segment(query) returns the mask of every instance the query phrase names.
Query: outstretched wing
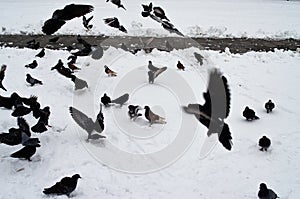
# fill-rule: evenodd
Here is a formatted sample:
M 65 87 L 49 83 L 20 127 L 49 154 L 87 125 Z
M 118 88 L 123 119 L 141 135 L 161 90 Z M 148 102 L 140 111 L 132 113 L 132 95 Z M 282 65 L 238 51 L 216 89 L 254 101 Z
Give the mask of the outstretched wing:
M 17 122 L 18 125 L 21 130 L 25 133 L 26 133 L 26 135 L 30 137 L 31 135 L 30 128 L 28 124 L 24 118 L 20 117 L 18 117 Z
M 71 4 L 66 6 L 65 6 L 63 10 L 57 10 L 53 13 L 53 17 L 51 18 L 57 18 L 63 20 L 70 20 L 77 17 L 80 17 L 93 11 L 94 9 L 94 7 L 90 5 L 75 4 Z
M 62 20 L 56 19 L 51 19 L 47 20 L 44 24 L 42 28 L 42 32 L 48 35 L 50 35 L 54 33 L 60 29 L 66 22 Z
M 94 129 L 94 123 L 91 118 L 90 118 L 82 112 L 77 109 L 73 107 L 69 107 L 69 110 L 71 115 L 74 120 L 78 125 L 89 133 L 91 133 Z
M 129 94 L 127 93 L 125 93 L 125 94 L 111 101 L 111 103 L 122 104 L 126 103 L 127 102 L 129 98 Z

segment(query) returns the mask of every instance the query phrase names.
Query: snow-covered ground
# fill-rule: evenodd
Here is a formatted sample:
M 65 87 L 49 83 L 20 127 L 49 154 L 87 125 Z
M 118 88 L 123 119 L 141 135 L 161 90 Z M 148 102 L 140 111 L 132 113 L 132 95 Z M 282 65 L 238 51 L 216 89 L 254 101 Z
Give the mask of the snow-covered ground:
M 165 10 L 167 15 L 175 26 L 187 36 L 200 37 L 238 37 L 271 38 L 300 38 L 300 1 L 296 0 L 223 0 L 168 0 L 158 1 L 152 1 L 154 5 L 161 6 Z M 63 26 L 56 34 L 84 34 L 97 35 L 101 34 L 110 35 L 123 35 L 125 34 L 107 26 L 103 23 L 103 18 L 117 16 L 120 21 L 128 30 L 128 35 L 141 36 L 172 36 L 157 23 L 149 18 L 142 18 L 141 13 L 142 9 L 141 4 L 147 4 L 151 1 L 129 0 L 122 1 L 127 10 L 119 9 L 114 5 L 103 0 L 76 1 L 62 0 L 41 1 L 37 0 L 0 0 L 1 11 L 0 16 L 0 24 L 2 28 L 1 34 L 41 34 L 41 27 L 46 20 L 51 17 L 53 12 L 57 9 L 61 9 L 66 5 L 72 3 L 92 4 L 96 10 L 87 16 L 94 15 L 93 23 L 94 27 L 90 32 L 86 32 L 83 27 L 81 18 L 75 19 Z
M 199 51 L 194 48 L 167 53 L 154 50 L 151 54 L 139 52 L 136 56 L 118 49 L 110 48 L 105 51 L 102 59 L 79 58 L 77 65 L 83 69 L 77 75 L 88 82 L 90 89 L 74 92 L 73 83 L 50 69 L 61 58 L 66 64 L 67 51 L 46 50 L 46 57 L 37 60 L 39 65 L 35 70 L 24 68 L 25 64 L 31 63 L 38 50 L 2 48 L 0 52 L 1 64 L 7 64 L 6 76 L 3 83 L 9 91 L 0 91 L 0 95 L 7 96 L 15 91 L 24 96 L 37 95 L 42 106 L 51 106 L 50 125 L 54 126 L 42 134 L 33 134 L 33 137 L 39 137 L 42 145 L 34 156 L 32 162 L 10 158 L 9 155 L 21 146 L 11 147 L 1 144 L 0 170 L 1 176 L 0 185 L 1 189 L 0 198 L 49 198 L 42 194 L 43 188 L 51 185 L 63 176 L 79 173 L 82 177 L 77 188 L 73 194 L 74 198 L 113 198 L 132 199 L 141 198 L 199 198 L 208 199 L 257 198 L 258 184 L 264 181 L 284 199 L 297 199 L 300 194 L 300 145 L 299 94 L 300 54 L 296 52 L 280 51 L 265 53 L 250 52 L 242 55 L 232 54 L 228 51 L 221 53 L 210 51 Z M 206 128 L 199 124 L 193 116 L 182 112 L 180 106 L 195 102 L 203 103 L 202 94 L 207 84 L 207 72 L 213 67 L 219 67 L 228 79 L 232 95 L 231 111 L 228 120 L 232 133 L 234 145 L 232 151 L 227 151 L 218 143 L 208 155 L 203 157 L 200 152 L 206 139 Z M 76 106 L 94 119 L 99 109 L 99 99 L 105 92 L 114 98 L 125 92 L 130 92 L 129 104 L 150 105 L 155 111 L 166 117 L 167 122 L 165 126 L 157 124 L 149 127 L 145 119 L 141 118 L 134 122 L 130 121 L 126 113 L 127 107 L 112 107 L 104 109 L 106 139 L 101 142 L 85 143 L 86 133 L 77 126 L 69 114 L 68 106 Z M 153 86 L 147 83 L 147 65 L 149 59 L 157 66 L 167 66 L 168 70 L 158 78 Z M 10 116 L 11 110 L 0 109 L 0 132 L 6 132 L 11 127 L 16 127 L 16 119 Z M 255 109 L 261 120 L 246 122 L 241 115 L 246 104 Z M 266 135 L 272 139 L 271 149 L 265 153 L 258 150 L 257 141 L 262 135 Z M 188 139 L 174 145 L 174 141 L 179 135 L 179 129 L 184 123 L 194 130 L 184 132 Z M 25 82 L 26 72 L 43 81 L 44 85 L 29 87 Z M 274 100 L 276 107 L 273 113 L 267 115 L 263 104 L 270 98 Z M 194 50 L 200 52 L 208 60 L 200 67 L 193 56 Z M 103 67 L 105 64 L 117 72 L 119 76 L 110 78 L 105 75 Z M 179 59 L 186 67 L 186 71 L 177 71 L 176 64 Z M 166 150 L 170 146 L 174 147 L 169 151 L 169 156 L 161 156 L 155 152 Z M 29 114 L 26 119 L 32 126 L 36 121 Z M 131 159 L 124 160 L 123 154 L 131 154 Z M 110 152 L 115 148 L 125 153 Z M 144 159 L 135 158 L 144 153 Z M 49 4 L 49 7 L 57 7 L 58 4 Z M 169 163 L 164 161 L 170 157 Z M 61 132 L 56 131 L 66 128 Z

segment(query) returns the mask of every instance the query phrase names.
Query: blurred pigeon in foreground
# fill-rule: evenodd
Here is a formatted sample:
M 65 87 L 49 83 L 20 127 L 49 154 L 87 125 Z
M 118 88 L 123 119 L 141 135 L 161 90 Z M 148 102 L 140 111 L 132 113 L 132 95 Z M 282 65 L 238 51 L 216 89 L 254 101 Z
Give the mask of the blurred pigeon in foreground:
M 272 190 L 267 188 L 267 185 L 265 183 L 261 183 L 260 186 L 258 194 L 259 199 L 274 199 L 279 198 L 276 193 Z
M 0 71 L 0 88 L 4 90 L 5 91 L 7 91 L 5 87 L 4 87 L 2 82 L 3 82 L 5 76 L 5 72 L 7 67 L 6 65 L 2 65 Z
M 63 178 L 58 182 L 54 185 L 49 188 L 45 188 L 43 192 L 44 194 L 49 195 L 47 194 L 60 195 L 68 195 L 66 196 L 70 197 L 70 195 L 76 188 L 78 179 L 81 178 L 79 174 L 76 174 L 71 177 L 65 177 Z
M 69 107 L 69 110 L 72 117 L 76 123 L 88 133 L 88 136 L 87 141 L 90 139 L 95 140 L 101 138 L 107 138 L 104 136 L 100 135 L 100 133 L 102 133 L 104 129 L 104 117 L 102 111 L 102 105 L 100 105 L 100 110 L 95 121 L 94 121 L 89 117 L 82 112 L 77 109 L 73 107 Z M 99 134 L 91 134 L 95 131 Z
M 224 77 L 220 71 L 215 69 L 210 72 L 207 90 L 203 95 L 205 102 L 203 105 L 197 104 L 190 104 L 189 103 L 187 107 L 183 107 L 186 112 L 194 115 L 202 124 L 208 128 L 207 136 L 209 136 L 214 133 L 218 134 L 219 141 L 227 150 L 231 150 L 232 146 L 232 138 L 230 130 L 228 124 L 224 123 L 224 119 L 228 117 L 230 109 L 230 92 L 226 77 Z
M 146 119 L 150 122 L 150 127 L 153 123 L 166 124 L 165 118 L 162 117 L 152 112 L 149 106 L 146 106 L 144 107 L 145 111 L 145 115 Z
M 155 71 L 150 70 L 149 72 L 148 70 L 148 80 L 150 84 L 153 84 L 155 79 L 162 73 L 167 70 L 167 67 L 164 67 L 160 68 L 154 72 Z
M 111 103 L 117 104 L 121 106 L 127 102 L 129 98 L 129 94 L 127 93 L 113 100 L 111 100 Z
M 45 34 L 50 35 L 54 33 L 60 29 L 66 22 L 67 21 L 77 17 L 80 17 L 93 11 L 93 6 L 89 5 L 71 4 L 70 5 L 66 5 L 63 9 L 59 9 L 55 10 L 53 14 L 51 19 L 46 20 L 42 28 L 42 30 Z
M 89 30 L 94 26 L 91 24 L 89 24 L 91 20 L 92 18 L 93 20 L 93 16 L 92 16 L 87 19 L 84 15 L 82 19 L 83 19 L 83 26 L 88 30 Z

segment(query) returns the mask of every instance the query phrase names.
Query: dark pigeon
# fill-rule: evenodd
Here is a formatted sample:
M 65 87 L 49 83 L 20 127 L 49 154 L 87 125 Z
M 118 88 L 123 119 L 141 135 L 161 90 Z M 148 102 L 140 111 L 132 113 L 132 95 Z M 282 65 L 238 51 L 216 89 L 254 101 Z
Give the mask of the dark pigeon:
M 73 19 L 77 17 L 80 17 L 93 11 L 93 6 L 89 5 L 71 4 L 66 6 L 62 9 L 55 10 L 52 16 L 52 18 L 47 20 L 44 24 L 42 28 L 43 33 L 50 35 L 54 33 L 60 29 L 66 22 L 67 21 Z
M 271 101 L 271 98 L 269 101 L 265 103 L 265 108 L 267 111 L 267 113 L 273 112 L 271 111 L 275 108 L 275 104 Z
M 69 60 L 70 60 L 69 63 L 74 64 L 75 64 L 77 60 L 77 56 L 73 55 L 70 56 L 66 59 Z
M 76 174 L 71 177 L 65 177 L 63 178 L 58 182 L 54 185 L 48 188 L 45 188 L 43 192 L 44 194 L 49 195 L 68 195 L 66 196 L 70 197 L 70 195 L 76 188 L 78 179 L 81 178 L 79 174 Z
M 243 116 L 245 117 L 247 121 L 250 121 L 258 119 L 260 118 L 257 116 L 256 117 L 255 111 L 251 109 L 247 106 L 246 106 L 243 112 Z
M 21 149 L 18 151 L 10 155 L 10 157 L 22 159 L 27 159 L 25 160 L 31 161 L 31 157 L 36 153 L 36 148 L 41 146 L 38 144 L 31 146 L 26 146 Z
M 32 39 L 34 40 L 32 40 L 28 42 L 27 43 L 26 47 L 32 49 L 36 50 L 40 48 L 40 42 L 36 42 L 36 40 Z
M 42 81 L 39 80 L 34 78 L 29 74 L 26 74 L 26 82 L 30 84 L 32 86 L 36 85 L 37 84 L 43 85 Z
M 5 72 L 7 67 L 6 65 L 2 65 L 0 71 L 0 88 L 4 90 L 5 91 L 7 91 L 5 87 L 3 85 L 3 81 L 5 76 Z
M 41 58 L 45 56 L 45 49 L 44 48 L 35 56 Z
M 121 4 L 121 0 L 106 0 L 106 2 L 109 2 L 110 1 L 114 4 L 118 6 L 118 8 L 124 8 L 122 9 L 126 10 L 124 6 Z
M 258 194 L 259 199 L 274 199 L 279 198 L 277 194 L 272 190 L 267 188 L 267 185 L 265 183 L 261 183 L 260 186 Z
M 227 150 L 231 150 L 232 146 L 232 138 L 230 130 L 228 125 L 223 121 L 228 117 L 230 109 L 230 92 L 226 77 L 224 77 L 220 71 L 215 69 L 210 72 L 209 81 L 208 85 L 207 90 L 203 95 L 205 102 L 203 105 L 197 104 L 190 104 L 186 107 L 184 107 L 185 112 L 196 115 L 195 116 L 202 124 L 208 128 L 207 136 L 209 136 L 214 133 L 218 134 L 219 141 Z
M 72 71 L 68 68 L 64 67 L 63 63 L 61 59 L 59 59 L 58 63 L 53 67 L 50 69 L 52 70 L 56 69 L 60 74 L 68 78 L 73 78 L 74 76 Z
M 44 108 L 39 110 L 38 115 L 39 120 L 38 120 L 37 124 L 32 127 L 31 128 L 32 131 L 36 133 L 42 133 L 48 130 L 47 127 L 48 126 L 50 127 L 48 123 L 49 123 L 49 117 L 51 113 L 50 111 L 50 107 L 48 106 L 47 106 Z
M 35 69 L 38 65 L 38 64 L 36 60 L 33 60 L 33 62 L 24 66 L 27 68 Z
M 15 93 L 12 93 L 10 97 L 4 97 L 0 95 L 0 107 L 2 107 L 8 109 L 12 109 L 14 106 L 16 102 L 16 100 L 17 100 L 21 98 L 18 94 L 14 92 Z
M 261 148 L 260 150 L 263 151 L 267 151 L 268 147 L 269 148 L 271 144 L 271 140 L 265 136 L 263 136 L 263 137 L 259 139 L 259 143 L 258 143 Z
M 75 76 L 74 76 L 70 79 L 74 82 L 75 86 L 75 90 L 79 90 L 81 89 L 88 88 L 88 85 L 86 81 L 79 78 Z
M 89 30 L 94 26 L 91 24 L 89 24 L 91 20 L 92 18 L 93 20 L 93 16 L 92 16 L 87 19 L 84 15 L 82 19 L 83 19 L 83 26 L 88 30 Z
M 93 139 L 106 138 L 105 136 L 99 135 L 103 132 L 104 128 L 104 117 L 102 111 L 102 105 L 100 105 L 100 110 L 95 121 L 94 121 L 89 117 L 82 112 L 77 109 L 73 107 L 69 107 L 69 110 L 72 117 L 76 123 L 88 133 L 88 135 L 87 142 L 89 139 Z M 93 134 L 94 130 L 95 131 L 100 134 Z
M 129 117 L 134 120 L 140 116 L 142 116 L 142 114 L 138 112 L 143 109 L 141 108 L 143 107 L 141 107 L 137 105 L 129 105 L 128 108 L 129 109 L 128 112 Z
M 116 28 L 125 33 L 127 33 L 127 30 L 123 27 L 125 26 L 120 25 L 119 20 L 115 17 L 111 17 L 113 18 L 105 18 L 104 20 L 105 24 L 106 24 L 114 28 Z
M 102 98 L 101 96 L 101 103 L 106 107 L 110 106 L 111 100 L 112 99 L 108 96 L 107 95 L 105 92 Z
M 162 117 L 152 112 L 149 106 L 146 106 L 144 107 L 145 111 L 145 115 L 146 119 L 150 122 L 150 126 L 155 123 L 166 124 L 165 118 Z
M 111 103 L 117 104 L 121 106 L 126 103 L 129 99 L 129 94 L 127 93 L 113 100 L 111 100 Z
M 179 70 L 183 70 L 184 72 L 185 68 L 184 65 L 179 61 L 178 60 L 177 67 Z

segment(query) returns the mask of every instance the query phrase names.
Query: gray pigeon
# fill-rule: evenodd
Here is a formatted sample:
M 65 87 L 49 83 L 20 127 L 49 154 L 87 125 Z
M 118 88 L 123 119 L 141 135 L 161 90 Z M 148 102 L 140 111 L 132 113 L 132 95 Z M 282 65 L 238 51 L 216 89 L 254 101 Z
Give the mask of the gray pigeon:
M 258 195 L 259 199 L 274 199 L 279 198 L 276 193 L 272 190 L 267 188 L 267 185 L 265 183 L 261 183 L 260 185 L 260 189 L 258 193 Z
M 145 115 L 146 119 L 150 122 L 150 127 L 153 123 L 166 124 L 165 118 L 162 117 L 152 112 L 149 106 L 146 106 L 144 107 L 145 111 Z
M 148 64 L 148 69 L 153 72 L 157 72 L 155 71 L 159 70 L 159 68 L 154 66 L 152 63 L 152 61 L 149 61 Z
M 167 67 L 162 67 L 155 71 L 150 70 L 149 72 L 148 70 L 148 80 L 150 84 L 153 84 L 155 79 L 156 78 L 162 73 L 167 70 Z
M 195 52 L 194 51 L 194 55 L 197 60 L 200 64 L 201 65 L 203 65 L 203 61 L 204 57 L 202 55 Z
M 111 101 L 111 103 L 117 104 L 121 106 L 127 102 L 129 98 L 129 94 L 127 93 L 125 93 L 125 94 Z

